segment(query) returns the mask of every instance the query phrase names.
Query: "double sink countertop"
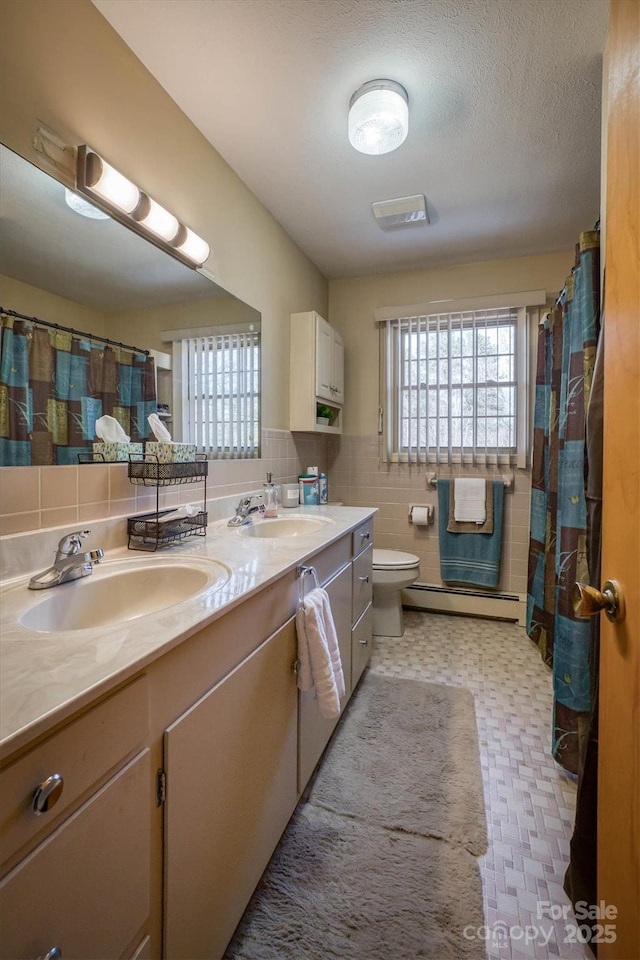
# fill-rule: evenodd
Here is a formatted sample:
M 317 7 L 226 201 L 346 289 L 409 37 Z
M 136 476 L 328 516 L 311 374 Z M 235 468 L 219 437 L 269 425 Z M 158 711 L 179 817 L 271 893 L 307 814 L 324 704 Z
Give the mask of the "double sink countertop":
M 8 756 L 94 699 L 127 679 L 152 661 L 276 581 L 374 515 L 375 508 L 328 506 L 279 510 L 279 519 L 310 518 L 326 521 L 307 532 L 275 538 L 249 535 L 241 528 L 229 528 L 225 519 L 209 525 L 206 538 L 193 537 L 151 553 L 120 548 L 109 550 L 88 578 L 35 592 L 27 588 L 30 576 L 40 570 L 0 583 L 0 759 Z M 179 588 L 174 594 L 170 566 L 176 565 L 188 583 L 193 572 L 193 594 L 181 600 Z M 117 573 L 119 585 L 114 606 L 112 583 L 103 597 L 102 582 Z M 158 579 L 141 577 L 143 569 L 165 566 Z M 47 632 L 44 610 L 64 625 Z M 119 620 L 120 613 L 129 603 L 135 619 Z M 92 625 L 65 629 L 66 622 Z M 53 559 L 43 555 L 41 570 Z M 87 548 L 101 546 L 93 537 Z M 275 522 L 267 519 L 256 521 L 260 526 Z

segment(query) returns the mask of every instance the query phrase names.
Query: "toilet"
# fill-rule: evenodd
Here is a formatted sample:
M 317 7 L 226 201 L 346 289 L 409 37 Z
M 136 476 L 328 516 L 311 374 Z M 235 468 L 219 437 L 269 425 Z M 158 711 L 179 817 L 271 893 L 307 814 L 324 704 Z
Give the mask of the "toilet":
M 396 550 L 373 548 L 373 597 L 372 604 L 373 626 L 373 635 L 381 636 L 400 637 L 404 634 L 404 625 L 401 598 L 401 590 L 413 584 L 419 576 L 419 556 Z

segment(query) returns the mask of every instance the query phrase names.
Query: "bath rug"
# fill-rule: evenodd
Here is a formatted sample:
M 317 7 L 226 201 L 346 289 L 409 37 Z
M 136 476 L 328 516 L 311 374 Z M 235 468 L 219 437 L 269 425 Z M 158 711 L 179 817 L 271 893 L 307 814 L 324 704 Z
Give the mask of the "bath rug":
M 487 849 L 487 828 L 475 711 L 472 693 L 465 688 L 376 675 L 368 672 L 355 693 L 334 735 L 312 785 L 309 797 L 310 802 L 325 809 L 377 825 L 442 839 L 466 848 L 471 854 L 480 855 Z
M 477 862 L 466 850 L 443 841 L 385 829 L 332 813 L 310 803 L 300 803 L 261 880 L 225 954 L 225 960 L 423 960 L 477 960 L 486 956 L 482 939 L 469 939 L 469 932 L 483 926 L 482 888 Z

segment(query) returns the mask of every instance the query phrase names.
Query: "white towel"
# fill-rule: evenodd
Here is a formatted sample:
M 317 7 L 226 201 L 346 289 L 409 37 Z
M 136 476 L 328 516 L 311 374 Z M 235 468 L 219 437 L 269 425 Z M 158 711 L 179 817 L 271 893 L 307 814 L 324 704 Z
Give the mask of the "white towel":
M 322 588 L 316 588 L 308 593 L 299 604 L 296 614 L 299 668 L 298 677 L 298 686 L 301 691 L 310 690 L 315 685 L 320 714 L 326 718 L 336 718 L 340 713 L 340 697 L 345 695 L 345 685 L 337 637 L 328 595 Z
M 484 523 L 486 519 L 486 480 L 482 478 L 454 478 L 454 520 L 460 522 L 469 522 Z

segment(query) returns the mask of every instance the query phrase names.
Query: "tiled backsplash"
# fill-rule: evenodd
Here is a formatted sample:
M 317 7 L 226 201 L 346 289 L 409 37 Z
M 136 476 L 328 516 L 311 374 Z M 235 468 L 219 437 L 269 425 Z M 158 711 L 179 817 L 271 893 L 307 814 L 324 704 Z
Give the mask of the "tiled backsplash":
M 406 551 L 420 556 L 420 582 L 441 585 L 439 561 L 436 488 L 427 484 L 427 472 L 446 478 L 453 476 L 501 476 L 506 468 L 498 469 L 422 466 L 382 462 L 379 438 L 375 436 L 342 436 L 339 441 L 333 438 L 329 442 L 329 485 L 331 499 L 343 501 L 347 505 L 375 505 L 380 509 L 374 520 L 375 546 Z M 505 493 L 503 546 L 499 591 L 517 594 L 526 594 L 529 530 L 530 471 L 516 469 L 514 491 Z M 436 508 L 436 519 L 433 525 L 418 528 L 408 522 L 410 504 L 433 504 Z
M 408 523 L 409 504 L 437 504 L 437 491 L 426 483 L 427 468 L 381 462 L 378 437 L 328 437 L 265 429 L 262 438 L 262 459 L 250 461 L 210 461 L 206 492 L 210 501 L 233 497 L 261 487 L 269 470 L 277 483 L 295 482 L 299 473 L 312 463 L 329 474 L 329 499 L 351 505 L 378 506 L 375 521 L 376 546 L 409 551 L 421 557 L 421 582 L 440 584 L 437 524 L 419 528 Z M 126 464 L 93 464 L 76 466 L 36 467 L 10 467 L 0 470 L 0 535 L 4 535 L 126 516 L 155 509 L 156 497 L 154 489 L 134 486 L 128 481 Z M 520 594 L 526 593 L 530 484 L 530 471 L 515 470 L 515 492 L 505 494 L 504 531 L 500 591 Z M 202 494 L 201 484 L 188 484 L 160 490 L 160 506 L 197 502 Z M 461 475 L 460 468 L 439 467 L 439 476 Z M 465 475 L 491 475 L 480 469 L 465 468 Z
M 71 524 L 82 524 L 112 517 L 127 516 L 155 509 L 156 494 L 154 489 L 132 485 L 128 478 L 126 464 L 85 464 L 77 466 L 8 467 L 0 469 L 0 536 Z M 210 461 L 206 492 L 210 499 L 240 495 L 251 489 L 259 488 L 270 471 L 276 483 L 295 482 L 299 473 L 312 463 L 327 471 L 327 439 L 312 435 L 292 434 L 287 431 L 264 429 L 262 435 L 262 457 L 258 460 Z M 161 507 L 201 500 L 202 484 L 186 484 L 160 490 Z

